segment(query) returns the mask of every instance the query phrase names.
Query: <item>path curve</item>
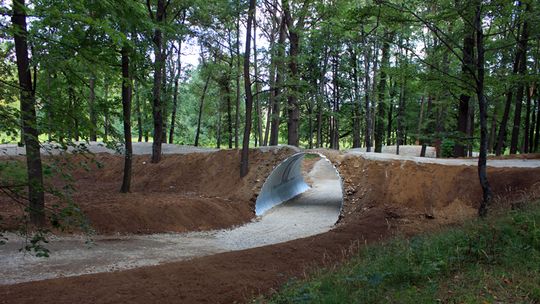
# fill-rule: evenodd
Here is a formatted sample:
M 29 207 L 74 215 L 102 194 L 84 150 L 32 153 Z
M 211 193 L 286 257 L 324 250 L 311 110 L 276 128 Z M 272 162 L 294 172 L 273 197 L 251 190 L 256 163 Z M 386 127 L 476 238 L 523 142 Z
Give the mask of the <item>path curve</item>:
M 48 248 L 53 252 L 50 258 L 45 259 L 19 253 L 17 249 L 21 247 L 22 240 L 14 235 L 8 235 L 10 242 L 0 247 L 0 285 L 10 284 L 61 277 L 120 270 L 159 264 L 229 251 L 246 249 L 279 243 L 323 233 L 331 229 L 338 219 L 343 198 L 340 179 L 331 163 L 325 159 L 321 159 L 314 166 L 308 176 L 313 183 L 310 189 L 290 200 L 271 209 L 262 216 L 247 224 L 233 229 L 190 233 L 117 236 L 97 236 L 91 246 L 85 245 L 85 239 L 79 236 L 52 238 Z

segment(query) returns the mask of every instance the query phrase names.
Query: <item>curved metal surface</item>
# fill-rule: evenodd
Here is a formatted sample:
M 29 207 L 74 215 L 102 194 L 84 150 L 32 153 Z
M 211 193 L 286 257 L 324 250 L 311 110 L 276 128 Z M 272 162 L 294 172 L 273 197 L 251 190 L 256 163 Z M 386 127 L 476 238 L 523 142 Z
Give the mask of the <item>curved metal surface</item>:
M 299 152 L 286 159 L 273 170 L 265 182 L 256 201 L 255 212 L 258 217 L 275 206 L 287 201 L 311 188 L 305 182 L 302 173 L 302 162 L 306 154 L 317 154 L 322 158 L 332 165 L 338 178 L 342 190 L 343 182 L 337 169 L 325 155 L 317 152 Z M 341 211 L 343 204 L 342 200 L 339 210 Z
M 278 165 L 272 172 L 265 182 L 256 201 L 256 209 L 255 211 L 257 216 L 261 215 L 269 209 L 302 193 L 309 189 L 309 187 L 305 182 L 302 173 L 301 166 L 305 153 L 301 152 L 291 156 Z

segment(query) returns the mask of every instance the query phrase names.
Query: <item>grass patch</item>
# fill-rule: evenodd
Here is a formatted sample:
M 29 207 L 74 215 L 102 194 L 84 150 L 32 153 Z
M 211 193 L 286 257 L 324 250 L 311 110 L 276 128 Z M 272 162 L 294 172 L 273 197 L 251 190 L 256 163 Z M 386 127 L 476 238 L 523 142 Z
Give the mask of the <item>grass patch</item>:
M 473 221 L 458 228 L 453 228 L 437 234 L 420 236 L 409 239 L 397 239 L 384 244 L 367 247 L 346 263 L 333 270 L 320 270 L 306 280 L 292 281 L 285 285 L 282 290 L 268 299 L 258 301 L 273 303 L 481 303 L 540 303 L 540 206 L 537 202 L 522 210 L 513 210 L 502 216 Z

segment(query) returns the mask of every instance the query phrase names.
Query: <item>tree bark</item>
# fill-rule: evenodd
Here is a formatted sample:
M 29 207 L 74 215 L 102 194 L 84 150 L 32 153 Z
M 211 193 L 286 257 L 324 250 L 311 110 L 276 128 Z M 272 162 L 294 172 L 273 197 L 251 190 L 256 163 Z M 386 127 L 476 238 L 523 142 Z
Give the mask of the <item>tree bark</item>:
M 358 148 L 361 146 L 360 133 L 361 133 L 360 126 L 360 120 L 362 104 L 361 102 L 358 75 L 357 58 L 356 51 L 354 46 L 349 45 L 349 50 L 351 57 L 352 75 L 351 75 L 353 83 L 354 91 L 353 99 L 354 98 L 352 115 L 353 113 L 353 148 Z
M 532 88 L 527 87 L 526 92 L 527 93 L 526 98 L 526 110 L 525 125 L 523 137 L 523 145 L 522 149 L 523 153 L 529 153 L 529 140 L 530 122 L 531 116 L 532 92 Z
M 366 123 L 365 138 L 366 152 L 371 152 L 372 143 L 371 140 L 371 135 L 372 131 L 371 126 L 372 126 L 371 115 L 370 96 L 369 92 L 370 82 L 369 83 L 370 77 L 369 75 L 370 71 L 370 64 L 371 60 L 370 55 L 370 48 L 367 47 L 367 35 L 362 27 L 362 32 L 364 52 L 364 66 L 365 72 L 364 70 L 365 76 L 364 81 L 365 107 Z
M 240 76 L 241 72 L 240 51 L 240 15 L 241 17 L 240 10 L 240 0 L 237 0 L 237 7 L 238 13 L 236 25 L 236 54 L 237 64 L 236 87 L 236 98 L 235 121 L 235 149 L 238 149 L 239 145 L 239 138 L 240 116 Z
M 165 58 L 163 50 L 163 35 L 160 28 L 156 27 L 153 34 L 154 52 L 155 59 L 154 64 L 153 100 L 152 115 L 153 113 L 154 126 L 151 163 L 159 163 L 161 159 L 161 153 L 163 133 L 163 126 L 162 103 L 161 97 L 162 83 L 162 69 L 164 68 Z M 166 5 L 165 0 L 157 0 L 157 8 L 155 16 L 155 21 L 159 26 L 164 20 Z
M 177 56 L 177 69 L 174 82 L 173 103 L 171 114 L 170 130 L 169 137 L 169 143 L 172 144 L 174 140 L 174 135 L 176 119 L 176 116 L 178 104 L 179 86 L 179 81 L 181 74 L 181 49 L 182 45 L 180 39 L 179 44 Z
M 207 76 L 203 90 L 200 101 L 199 108 L 198 119 L 194 146 L 199 146 L 200 131 L 201 127 L 202 118 L 204 102 L 209 83 L 210 77 L 211 76 Z
M 492 191 L 487 176 L 487 164 L 486 166 L 487 156 L 487 104 L 484 93 L 484 66 L 485 62 L 484 55 L 484 38 L 482 26 L 481 0 L 477 0 L 475 22 L 477 54 L 476 67 L 477 72 L 476 79 L 476 89 L 477 97 L 480 113 L 480 147 L 478 163 L 478 174 L 483 193 L 483 198 L 478 211 L 479 216 L 484 217 L 486 216 L 492 199 Z
M 283 17 L 280 26 L 278 41 L 277 45 L 278 49 L 276 63 L 276 77 L 274 91 L 274 101 L 272 109 L 272 117 L 270 137 L 270 146 L 278 145 L 279 135 L 280 115 L 281 93 L 282 82 L 283 74 L 283 66 L 284 46 L 286 35 L 285 31 L 286 29 L 286 25 Z
M 518 72 L 521 77 L 516 94 L 514 117 L 512 132 L 510 151 L 510 154 L 516 154 L 518 150 L 519 135 L 521 127 L 521 115 L 522 103 L 524 95 L 525 86 L 523 77 L 525 76 L 527 68 L 527 48 L 529 35 L 528 34 L 528 23 L 526 18 L 523 24 L 523 29 L 521 34 L 521 38 L 518 44 L 518 50 L 520 54 L 519 67 Z M 525 3 L 526 7 L 526 12 L 530 12 L 530 5 Z
M 130 70 L 129 50 L 125 45 L 121 51 L 122 81 L 122 99 L 123 121 L 125 148 L 124 163 L 123 180 L 120 192 L 125 193 L 130 192 L 132 169 L 132 145 L 131 122 L 131 111 L 132 89 L 132 80 Z
M 289 88 L 289 92 L 287 98 L 287 106 L 288 104 L 287 113 L 288 115 L 287 126 L 288 144 L 294 146 L 299 146 L 299 121 L 300 111 L 298 103 L 298 86 L 299 88 L 298 80 L 298 57 L 300 46 L 300 34 L 299 29 L 303 27 L 303 22 L 299 21 L 295 26 L 293 23 L 290 11 L 288 0 L 283 0 L 283 11 L 288 30 L 290 44 L 289 47 L 289 62 L 288 66 L 290 79 L 287 80 L 292 81 L 292 88 L 294 89 Z
M 109 108 L 108 97 L 109 85 L 108 80 L 109 79 L 105 78 L 104 89 L 104 99 L 105 103 L 104 116 L 104 128 L 103 141 L 106 142 L 108 141 L 109 129 L 110 125 Z
M 141 110 L 140 97 L 140 91 L 139 82 L 137 81 L 135 86 L 136 102 L 137 125 L 138 131 L 138 142 L 142 142 L 143 136 L 142 116 Z
M 399 152 L 400 145 L 405 145 L 404 136 L 405 132 L 404 131 L 404 119 L 406 103 L 405 101 L 406 99 L 407 78 L 404 72 L 403 73 L 403 68 L 407 71 L 408 63 L 408 54 L 406 50 L 405 54 L 405 58 L 404 63 L 402 61 L 400 64 L 400 68 L 401 73 L 400 77 L 401 79 L 400 84 L 399 101 L 399 105 L 396 130 L 396 154 L 399 155 L 400 151 Z M 400 56 L 402 56 L 402 51 L 400 48 Z M 402 68 L 401 65 L 405 65 Z
M 249 70 L 250 66 L 250 48 L 252 24 L 253 22 L 256 6 L 256 0 L 250 0 L 246 30 L 246 42 L 244 58 L 244 85 L 246 98 L 245 123 L 240 165 L 240 177 L 246 176 L 249 171 L 249 144 L 252 120 L 251 119 L 252 115 L 253 99 L 251 88 L 251 83 Z
M 389 50 L 390 46 L 388 41 L 385 40 L 383 43 L 382 52 L 382 56 L 380 70 L 380 79 L 378 87 L 378 93 L 377 114 L 375 130 L 375 152 L 381 153 L 382 149 L 384 133 L 384 122 L 387 105 L 385 100 L 386 80 L 386 73 L 385 69 L 388 65 L 389 61 Z M 389 38 L 390 34 L 386 34 L 385 37 Z
M 260 83 L 258 77 L 259 77 L 258 70 L 257 48 L 256 39 L 256 30 L 257 26 L 256 21 L 256 11 L 255 9 L 253 20 L 253 46 L 254 64 L 255 90 L 255 105 L 257 117 L 256 119 L 257 133 L 259 141 L 259 145 L 262 145 L 263 136 L 262 133 L 262 114 L 259 97 L 260 87 Z
M 534 138 L 533 150 L 534 152 L 538 152 L 538 144 L 540 141 L 540 97 L 537 97 L 536 100 L 536 127 L 534 133 L 536 133 L 536 135 Z
M 95 108 L 95 76 L 91 75 L 89 79 L 89 108 L 90 130 L 90 141 L 97 141 L 97 120 Z
M 467 122 L 469 118 L 469 102 L 471 97 L 470 94 L 462 93 L 459 98 L 458 117 L 457 129 L 459 138 L 454 147 L 454 157 L 462 157 L 466 156 L 465 145 L 462 143 L 467 135 Z M 462 74 L 465 76 L 469 74 L 469 69 L 472 69 L 474 64 L 473 59 L 474 53 L 473 55 L 475 41 L 474 40 L 474 29 L 470 27 L 465 27 L 468 31 L 465 35 L 463 42 L 463 51 Z M 466 24 L 469 21 L 465 20 Z
M 29 63 L 27 37 L 26 9 L 24 0 L 13 0 L 13 9 L 12 22 L 15 28 L 14 36 L 16 59 L 17 63 L 18 79 L 20 90 L 20 106 L 22 121 L 22 126 L 23 136 L 26 147 L 26 158 L 27 170 L 28 190 L 29 210 L 31 223 L 39 227 L 45 225 L 43 178 L 39 138 L 39 132 L 37 126 L 35 91 L 33 89 Z

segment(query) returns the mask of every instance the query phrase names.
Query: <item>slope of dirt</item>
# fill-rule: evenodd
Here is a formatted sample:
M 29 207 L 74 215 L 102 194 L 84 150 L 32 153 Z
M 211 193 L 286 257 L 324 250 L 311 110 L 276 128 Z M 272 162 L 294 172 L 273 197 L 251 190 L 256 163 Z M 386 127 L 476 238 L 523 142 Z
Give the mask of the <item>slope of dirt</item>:
M 344 155 L 338 152 L 322 152 L 333 161 L 341 174 L 344 183 L 345 201 L 343 212 L 344 218 L 336 228 L 324 234 L 275 245 L 219 254 L 186 261 L 124 271 L 50 280 L 6 286 L 0 286 L 0 303 L 180 303 L 224 303 L 245 302 L 255 295 L 270 293 L 292 277 L 301 277 L 313 267 L 331 267 L 355 251 L 360 246 L 385 239 L 396 233 L 409 235 L 432 230 L 450 223 L 458 223 L 476 213 L 475 209 L 481 197 L 475 167 L 465 166 L 444 166 L 433 164 L 419 164 L 407 161 L 379 161 L 367 160 L 357 155 Z M 489 168 L 488 173 L 494 192 L 502 203 L 518 200 L 525 194 L 532 197 L 540 195 L 540 168 Z M 253 194 L 246 185 L 244 196 L 249 199 Z
M 251 170 L 246 178 L 239 179 L 239 150 L 225 150 L 209 153 L 197 153 L 173 155 L 164 155 L 160 164 L 151 164 L 148 156 L 139 155 L 133 157 L 132 193 L 124 194 L 119 193 L 124 160 L 121 156 L 99 153 L 92 159 L 82 156 L 53 156 L 45 158 L 45 162 L 54 162 L 63 167 L 73 167 L 65 170 L 72 175 L 76 191 L 73 195 L 73 199 L 83 210 L 96 232 L 101 234 L 122 233 L 142 233 L 179 232 L 225 228 L 242 224 L 253 218 L 254 201 L 266 177 L 277 164 L 295 151 L 285 147 L 266 150 L 251 150 L 250 161 Z M 18 220 L 22 213 L 21 208 L 5 196 L 0 196 L 0 215 L 3 219 L 2 227 L 11 230 L 16 229 Z M 58 179 L 54 183 L 59 189 L 64 182 Z M 49 206 L 55 203 L 54 197 L 48 196 Z
M 53 254 L 45 259 L 21 254 L 18 250 L 25 240 L 12 234 L 7 235 L 9 241 L 0 248 L 0 281 L 0 285 L 4 285 L 62 277 L 129 269 L 178 261 L 225 252 L 259 247 L 279 243 L 323 233 L 333 228 L 339 216 L 343 198 L 340 181 L 333 166 L 326 160 L 320 159 L 309 173 L 314 185 L 311 188 L 290 200 L 275 207 L 248 223 L 235 228 L 200 232 L 133 235 L 94 236 L 92 246 L 84 245 L 85 238 L 81 236 L 60 236 L 52 238 L 47 247 Z
M 445 224 L 458 222 L 476 215 L 477 209 L 482 197 L 482 191 L 478 181 L 477 168 L 472 166 L 452 166 L 406 161 L 371 161 L 355 155 L 345 154 L 332 157 L 340 173 L 344 178 L 345 203 L 342 215 L 344 223 L 354 219 L 354 214 L 361 213 L 370 208 L 381 207 L 393 211 L 395 218 L 400 218 L 404 224 L 412 225 L 416 222 L 422 222 L 427 219 L 436 224 Z M 498 168 L 488 167 L 488 178 L 492 188 L 495 201 L 501 203 L 505 201 L 515 201 L 524 198 L 535 198 L 540 197 L 540 168 Z

